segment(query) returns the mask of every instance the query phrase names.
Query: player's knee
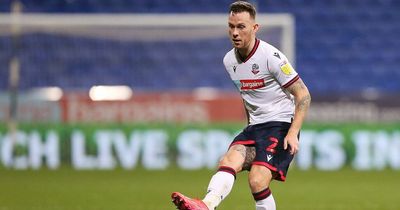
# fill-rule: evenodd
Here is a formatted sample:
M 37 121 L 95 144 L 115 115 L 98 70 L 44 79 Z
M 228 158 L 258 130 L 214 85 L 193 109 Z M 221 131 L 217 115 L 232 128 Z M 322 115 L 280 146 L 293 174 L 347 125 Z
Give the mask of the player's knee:
M 250 186 L 253 191 L 254 188 L 254 191 L 258 191 L 258 189 L 264 189 L 266 187 L 267 183 L 265 179 L 265 177 L 263 177 L 259 174 L 253 174 L 251 177 L 249 174 L 248 181 Z
M 223 165 L 229 162 L 225 156 L 221 157 L 221 159 L 219 161 L 219 166 Z
M 268 187 L 272 179 L 272 175 L 270 171 L 268 169 L 254 170 L 254 168 L 253 167 L 249 174 L 248 179 L 249 185 L 253 192 L 258 192 Z
M 235 169 L 236 170 L 235 164 L 236 165 L 229 157 L 224 156 L 219 162 L 219 166 L 227 166 Z

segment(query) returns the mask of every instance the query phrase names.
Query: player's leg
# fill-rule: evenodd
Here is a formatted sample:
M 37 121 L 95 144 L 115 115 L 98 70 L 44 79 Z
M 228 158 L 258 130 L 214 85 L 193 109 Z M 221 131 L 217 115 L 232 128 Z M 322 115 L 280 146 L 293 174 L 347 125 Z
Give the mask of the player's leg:
M 236 178 L 236 173 L 241 171 L 246 158 L 246 147 L 240 144 L 231 146 L 227 153 L 223 157 L 219 163 L 217 172 L 212 177 L 209 183 L 207 190 L 207 194 L 203 200 L 206 205 L 211 209 L 215 209 L 220 203 L 230 192 L 233 186 L 234 182 Z
M 202 201 L 196 199 L 192 199 L 185 196 L 181 194 L 176 192 L 172 194 L 172 200 L 175 205 L 181 210 L 214 210 L 221 202 L 230 192 L 233 186 L 235 180 L 236 174 L 241 171 L 246 158 L 246 146 L 238 144 L 230 147 L 228 151 L 222 158 L 219 163 L 217 172 L 213 175 L 209 183 L 207 193 L 205 197 Z M 254 154 L 251 156 L 254 157 Z
M 271 171 L 267 168 L 263 166 L 259 165 L 253 165 L 250 171 L 249 176 L 249 183 L 254 200 L 255 198 L 256 204 L 256 210 L 276 210 L 276 205 L 270 189 L 269 186 L 273 178 L 273 175 Z
M 283 150 L 283 142 L 291 123 L 277 122 L 270 122 L 260 126 L 256 142 L 255 141 L 256 152 L 256 156 L 252 164 L 252 167 L 249 174 L 249 182 L 252 193 L 256 203 L 256 210 L 275 210 L 276 208 L 275 202 L 270 189 L 270 182 L 274 179 L 281 181 L 285 180 L 287 171 L 290 163 L 292 161 L 293 157 L 288 150 Z

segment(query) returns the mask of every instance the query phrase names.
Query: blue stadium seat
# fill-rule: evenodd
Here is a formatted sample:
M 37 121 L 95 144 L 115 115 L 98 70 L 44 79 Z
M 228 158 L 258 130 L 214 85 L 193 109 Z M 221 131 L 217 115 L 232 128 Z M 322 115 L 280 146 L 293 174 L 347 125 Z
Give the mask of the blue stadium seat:
M 232 91 L 233 86 L 223 68 L 222 59 L 227 50 L 232 47 L 226 38 L 207 40 L 199 40 L 195 42 L 174 40 L 169 42 L 146 42 L 134 41 L 121 43 L 117 41 L 35 33 L 22 36 L 21 53 L 22 66 L 21 89 L 27 89 L 39 86 L 57 85 L 67 89 L 86 88 L 98 84 L 125 84 L 140 89 L 189 89 L 205 86 L 210 86 Z M 265 1 L 255 0 L 259 12 L 290 12 L 296 17 L 296 68 L 301 74 L 313 93 L 360 91 L 371 86 L 382 91 L 400 92 L 400 69 L 400 40 L 397 36 L 400 32 L 400 1 L 386 0 L 355 0 L 351 1 L 339 0 L 328 1 L 300 0 Z M 161 0 L 47 0 L 22 0 L 25 12 L 76 13 L 226 13 L 231 0 L 214 1 L 210 0 L 189 1 Z M 10 37 L 0 35 L 0 63 L 8 63 L 12 47 Z M 0 88 L 4 90 L 7 86 L 8 65 L 1 65 L 0 70 Z M 0 12 L 9 12 L 11 0 L 5 0 L 0 6 Z M 391 80 L 387 81 L 388 76 Z

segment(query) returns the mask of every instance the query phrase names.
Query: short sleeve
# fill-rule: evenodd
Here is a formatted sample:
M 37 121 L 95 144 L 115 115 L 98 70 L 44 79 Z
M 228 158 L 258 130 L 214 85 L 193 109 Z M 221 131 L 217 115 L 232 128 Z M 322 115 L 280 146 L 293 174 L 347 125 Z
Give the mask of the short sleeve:
M 283 88 L 287 88 L 288 87 L 299 79 L 299 75 L 298 74 L 292 66 L 284 54 L 279 51 L 279 50 L 275 49 L 268 57 L 268 69 L 270 72 L 280 84 Z

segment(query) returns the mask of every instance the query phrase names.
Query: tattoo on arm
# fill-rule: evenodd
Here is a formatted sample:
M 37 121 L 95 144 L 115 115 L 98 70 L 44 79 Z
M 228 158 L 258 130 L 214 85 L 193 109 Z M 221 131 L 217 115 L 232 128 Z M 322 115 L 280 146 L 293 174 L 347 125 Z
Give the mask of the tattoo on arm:
M 302 80 L 300 79 L 298 79 L 298 80 L 287 88 L 288 91 L 293 94 L 296 92 L 297 92 L 303 89 L 306 89 L 306 87 Z
M 311 97 L 309 92 L 306 86 L 300 78 L 299 80 L 294 83 L 286 89 L 295 97 L 295 112 L 293 121 L 291 126 L 288 132 L 297 136 L 300 129 L 310 106 L 311 101 Z
M 304 83 L 300 78 L 299 80 L 295 82 L 295 83 L 288 87 L 288 91 L 293 95 L 299 95 L 296 93 L 303 93 L 301 98 L 296 98 L 296 106 L 298 109 L 298 111 L 305 111 L 307 110 L 309 106 L 311 101 L 311 97 L 309 93 L 307 88 Z
M 299 100 L 297 105 L 299 110 L 307 110 L 310 104 L 311 100 L 311 96 L 309 94 L 305 96 L 300 99 Z

